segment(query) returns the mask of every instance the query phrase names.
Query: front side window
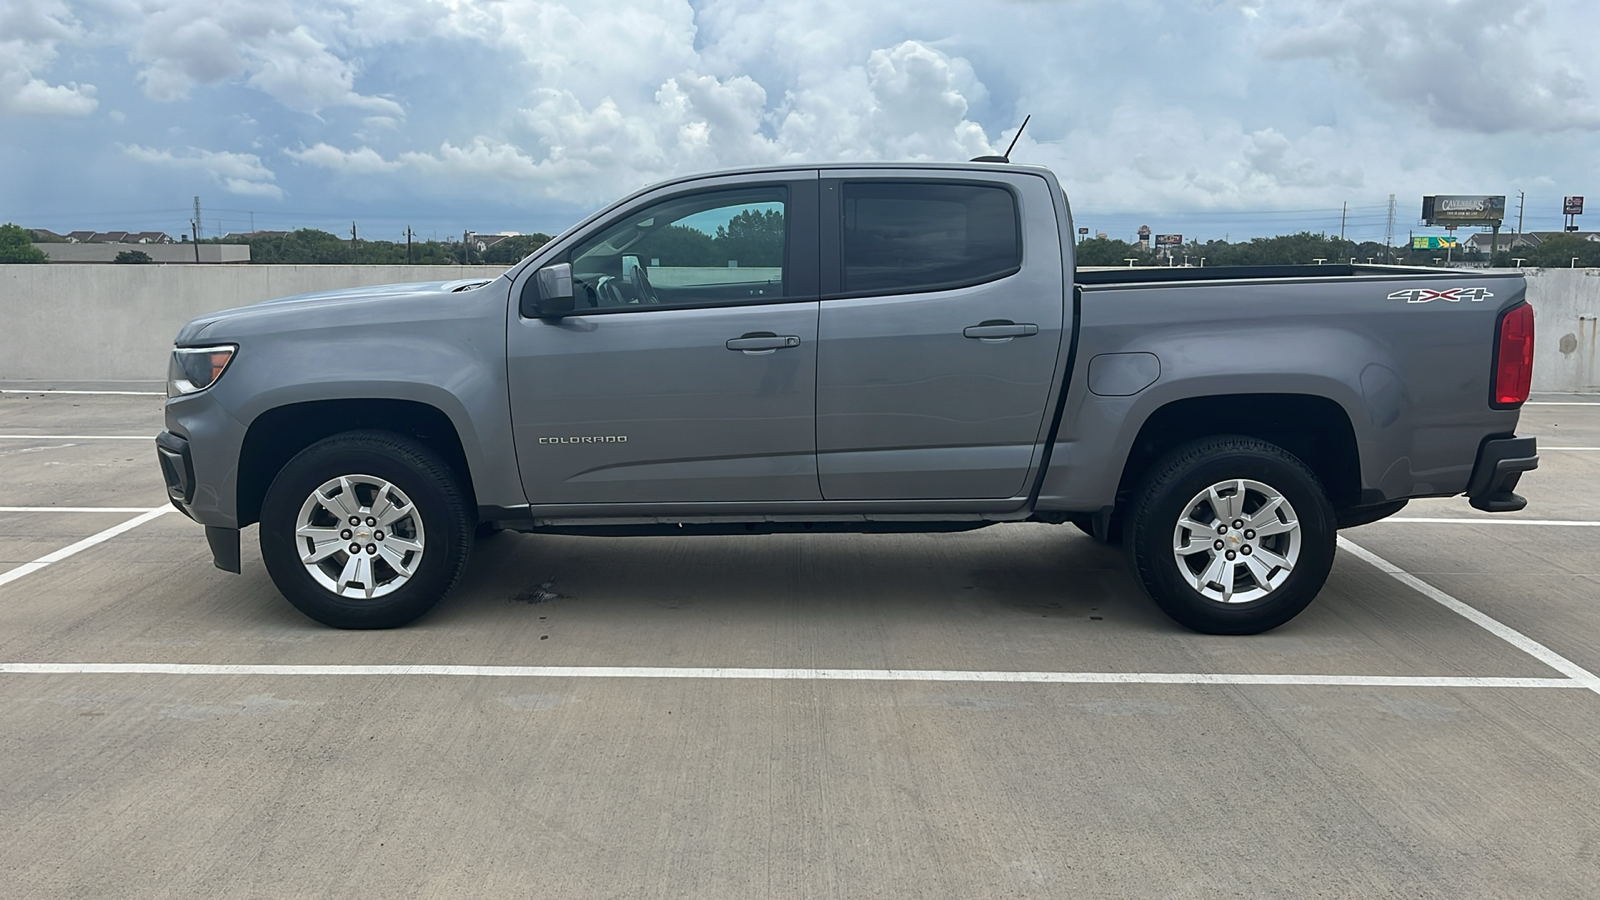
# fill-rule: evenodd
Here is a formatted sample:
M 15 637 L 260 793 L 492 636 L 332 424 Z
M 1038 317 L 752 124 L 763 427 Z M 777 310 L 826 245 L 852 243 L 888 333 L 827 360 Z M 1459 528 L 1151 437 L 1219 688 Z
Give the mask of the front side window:
M 1021 262 L 1021 239 L 1016 199 L 1010 191 L 1000 186 L 920 182 L 848 182 L 843 186 L 842 231 L 843 291 L 856 295 L 939 291 L 991 281 L 1017 272 Z
M 774 300 L 785 297 L 786 188 L 760 187 L 705 192 L 669 199 L 629 214 L 574 249 L 572 259 L 576 309 L 636 309 Z

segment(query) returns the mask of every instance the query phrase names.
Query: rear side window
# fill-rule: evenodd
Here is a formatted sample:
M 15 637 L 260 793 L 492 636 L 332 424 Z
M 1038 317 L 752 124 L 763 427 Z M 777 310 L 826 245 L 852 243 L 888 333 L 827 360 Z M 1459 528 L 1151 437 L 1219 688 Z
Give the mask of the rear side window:
M 1015 196 L 1000 186 L 922 182 L 846 182 L 843 187 L 842 289 L 851 294 L 889 294 L 945 290 L 994 280 L 1018 272 L 1021 262 L 1020 224 Z

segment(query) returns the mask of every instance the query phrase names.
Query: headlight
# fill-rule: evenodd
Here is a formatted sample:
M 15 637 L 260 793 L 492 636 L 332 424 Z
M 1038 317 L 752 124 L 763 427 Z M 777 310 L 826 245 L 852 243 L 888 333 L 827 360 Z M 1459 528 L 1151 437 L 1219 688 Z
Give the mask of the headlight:
M 174 348 L 170 365 L 167 395 L 171 397 L 194 393 L 205 389 L 215 382 L 226 369 L 237 349 L 234 344 L 199 348 Z

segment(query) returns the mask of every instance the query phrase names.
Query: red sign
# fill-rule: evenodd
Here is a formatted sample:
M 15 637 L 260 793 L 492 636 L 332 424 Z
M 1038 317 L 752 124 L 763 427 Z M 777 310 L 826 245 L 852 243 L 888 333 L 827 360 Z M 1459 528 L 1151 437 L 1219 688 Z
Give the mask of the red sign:
M 1568 196 L 1564 198 L 1563 209 L 1563 215 L 1572 216 L 1583 214 L 1584 197 L 1580 196 Z

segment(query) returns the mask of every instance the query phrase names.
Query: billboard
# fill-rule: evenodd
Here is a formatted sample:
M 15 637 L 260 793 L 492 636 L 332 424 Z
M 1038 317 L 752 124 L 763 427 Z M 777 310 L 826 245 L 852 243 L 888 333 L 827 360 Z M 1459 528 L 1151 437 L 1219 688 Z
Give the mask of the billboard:
M 1564 198 L 1563 207 L 1563 215 L 1572 216 L 1583 214 L 1584 196 L 1568 196 Z
M 1459 246 L 1456 238 L 1452 236 L 1441 237 L 1429 236 L 1412 236 L 1412 249 L 1417 250 L 1448 249 Z
M 1160 247 L 1174 247 L 1182 245 L 1183 239 L 1181 234 L 1157 234 L 1155 237 L 1155 246 Z
M 1499 225 L 1505 217 L 1506 199 L 1505 195 L 1438 195 L 1423 198 L 1423 218 L 1429 225 Z

